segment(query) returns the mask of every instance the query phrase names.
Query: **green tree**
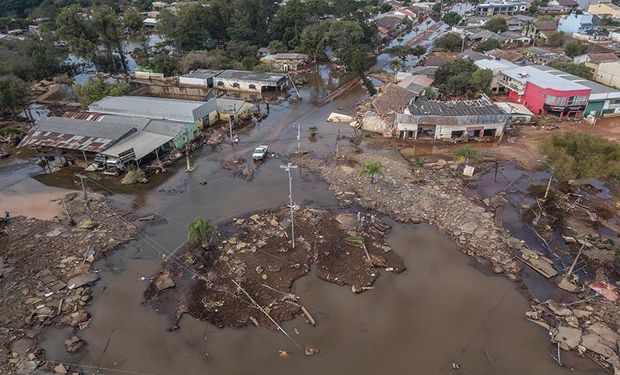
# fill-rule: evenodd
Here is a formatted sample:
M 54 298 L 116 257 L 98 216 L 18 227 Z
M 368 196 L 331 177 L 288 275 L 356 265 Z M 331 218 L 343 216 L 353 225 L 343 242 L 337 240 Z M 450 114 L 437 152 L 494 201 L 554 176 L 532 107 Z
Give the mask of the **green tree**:
M 340 58 L 345 65 L 350 66 L 351 64 L 352 50 L 354 46 L 358 46 L 363 43 L 364 35 L 364 30 L 357 21 L 347 20 L 340 21 L 335 21 L 330 24 L 330 28 L 327 34 L 329 45 L 334 51 L 337 57 Z
M 189 4 L 180 6 L 177 16 L 164 9 L 160 14 L 160 21 L 158 25 L 159 31 L 168 37 L 172 39 L 174 46 L 180 51 L 184 52 L 205 49 L 208 44 L 210 36 L 207 25 L 208 15 L 208 10 L 202 4 Z
M 566 72 L 589 80 L 592 79 L 593 74 L 592 70 L 583 64 L 579 64 L 559 61 L 556 60 L 549 63 L 548 65 L 556 69 L 561 70 Z
M 123 26 L 129 30 L 135 32 L 141 30 L 143 25 L 142 23 L 145 18 L 136 7 L 130 7 L 124 12 L 123 17 Z
M 456 25 L 460 22 L 462 18 L 458 13 L 452 11 L 445 14 L 442 20 L 447 24 L 450 26 L 452 26 Z
M 559 47 L 563 45 L 565 41 L 566 37 L 566 35 L 562 32 L 557 32 L 550 34 L 547 41 L 547 45 L 555 47 Z
M 394 59 L 389 62 L 389 66 L 392 71 L 396 72 L 402 69 L 403 64 L 402 63 L 400 60 Z
M 297 0 L 291 0 L 280 6 L 275 16 L 268 25 L 273 38 L 280 41 L 285 45 L 291 48 L 299 46 L 303 30 L 307 25 L 318 24 L 323 16 L 329 11 L 329 4 L 323 0 L 311 0 L 307 1 Z
M 434 45 L 436 49 L 440 50 L 456 52 L 461 50 L 463 41 L 462 37 L 458 33 L 450 32 L 445 34 L 441 37 L 436 40 Z
M 108 83 L 100 79 L 93 78 L 84 84 L 76 87 L 77 93 L 81 106 L 86 107 L 94 102 L 102 99 L 106 96 L 119 96 L 126 95 L 129 91 L 130 88 L 128 84 L 124 83 Z
M 370 178 L 372 184 L 374 184 L 377 178 L 384 178 L 384 168 L 381 162 L 377 161 L 368 161 L 363 164 L 361 173 L 366 176 Z
M 27 98 L 29 94 L 29 85 L 23 81 L 19 79 L 11 77 L 5 77 L 0 79 L 0 112 L 5 113 L 9 112 L 15 115 L 26 107 L 28 102 Z
M 98 35 L 92 24 L 82 16 L 82 10 L 80 6 L 76 5 L 72 5 L 63 9 L 56 19 L 56 32 L 60 39 L 66 43 L 70 52 L 76 56 L 90 61 L 94 63 L 98 55 L 97 44 L 98 46 Z
M 217 238 L 218 234 L 217 228 L 210 220 L 206 220 L 202 218 L 197 217 L 190 222 L 187 227 L 188 242 L 189 241 L 195 245 L 199 245 L 205 249 L 209 249 L 213 244 Z
M 267 48 L 268 48 L 270 53 L 274 54 L 287 52 L 287 48 L 283 42 L 279 40 L 272 40 L 269 44 Z
M 300 44 L 298 48 L 299 51 L 310 56 L 315 60 L 322 55 L 329 43 L 329 40 L 327 35 L 331 21 L 327 21 L 319 24 L 306 26 L 303 30 L 301 37 Z
M 67 56 L 67 50 L 57 45 L 56 41 L 50 33 L 41 33 L 38 35 L 31 35 L 26 38 L 24 42 L 24 52 L 28 59 L 32 67 L 33 75 L 31 78 L 35 79 L 48 78 L 60 71 Z
M 498 33 L 506 31 L 508 29 L 506 19 L 497 17 L 499 18 L 493 18 L 484 24 L 483 28 L 488 30 L 494 32 Z
M 388 48 L 387 48 L 382 52 L 389 54 L 390 56 L 399 58 L 402 62 L 404 62 L 408 56 L 413 54 L 413 48 L 409 46 L 403 45 L 398 45 Z
M 438 69 L 435 74 L 435 85 L 439 87 L 440 91 L 445 94 L 459 95 L 472 94 L 480 92 L 489 92 L 493 76 L 491 70 L 479 69 L 470 59 L 458 59 L 442 65 Z
M 587 53 L 587 46 L 583 43 L 578 41 L 572 40 L 567 43 L 565 47 L 564 52 L 567 56 L 572 58 Z
M 541 153 L 546 156 L 546 160 L 554 167 L 554 175 L 563 180 L 591 178 L 610 178 L 616 181 L 620 181 L 620 144 L 605 139 L 599 136 L 581 132 L 572 131 L 553 135 L 541 144 Z
M 121 29 L 118 17 L 114 10 L 108 6 L 99 6 L 94 8 L 92 14 L 92 21 L 93 27 L 98 36 L 98 40 L 107 50 L 113 68 L 115 72 L 118 71 L 115 54 L 116 52 L 119 56 L 121 65 L 124 72 L 128 72 L 127 61 L 122 46 Z
M 457 163 L 478 163 L 483 157 L 481 153 L 477 150 L 468 145 L 465 146 L 454 151 L 453 155 L 454 159 Z
M 442 7 L 440 2 L 438 2 L 434 4 L 433 5 L 431 9 L 433 11 L 431 12 L 438 13 L 441 11 Z
M 487 93 L 490 93 L 490 88 L 493 78 L 493 74 L 492 70 L 488 69 L 477 69 L 472 75 L 469 81 L 470 86 L 474 90 Z
M 480 42 L 473 48 L 475 51 L 483 53 L 484 52 L 492 50 L 501 47 L 500 42 L 494 39 L 488 39 Z

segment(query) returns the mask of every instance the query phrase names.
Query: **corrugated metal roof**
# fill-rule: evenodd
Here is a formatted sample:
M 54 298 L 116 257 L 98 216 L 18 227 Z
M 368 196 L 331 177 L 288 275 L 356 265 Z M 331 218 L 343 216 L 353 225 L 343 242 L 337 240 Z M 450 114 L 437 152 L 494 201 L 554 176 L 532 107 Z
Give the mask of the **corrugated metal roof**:
M 152 133 L 150 132 L 142 131 L 131 136 L 104 150 L 102 154 L 109 156 L 116 157 L 129 150 L 133 149 L 137 160 L 141 159 L 155 150 L 171 141 L 175 137 Z
M 485 97 L 476 100 L 454 101 L 449 101 L 429 100 L 425 97 L 421 97 L 416 100 L 412 101 L 408 108 L 411 115 L 449 116 L 467 116 L 490 115 L 503 115 L 504 113 L 491 101 Z
M 149 97 L 130 96 L 112 97 L 108 96 L 101 100 L 92 104 L 89 108 L 90 111 L 95 112 L 124 115 L 146 117 L 154 119 L 163 119 L 184 122 L 192 122 L 202 120 L 203 107 L 208 106 L 208 102 L 192 101 L 186 100 L 168 99 Z
M 243 106 L 247 102 L 244 100 L 233 99 L 221 98 L 217 98 L 215 99 L 211 99 L 216 101 L 217 107 L 218 112 L 223 112 L 227 113 L 238 112 Z
M 29 132 L 20 143 L 18 147 L 31 146 L 43 146 L 92 152 L 100 152 L 131 132 L 135 131 L 133 126 L 122 121 L 107 123 L 105 125 L 97 122 L 59 117 L 51 117 L 39 121 Z

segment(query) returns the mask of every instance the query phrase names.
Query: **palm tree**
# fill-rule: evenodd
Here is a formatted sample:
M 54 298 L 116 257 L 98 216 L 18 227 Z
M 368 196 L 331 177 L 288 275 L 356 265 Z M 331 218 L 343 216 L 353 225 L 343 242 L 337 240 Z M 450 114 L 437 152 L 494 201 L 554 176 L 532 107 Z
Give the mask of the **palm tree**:
M 362 174 L 368 176 L 373 184 L 374 184 L 377 177 L 384 177 L 383 167 L 382 163 L 378 161 L 368 161 L 363 164 L 362 170 Z
M 402 63 L 398 60 L 394 59 L 389 62 L 389 66 L 391 70 L 395 72 L 401 69 L 402 67 Z
M 197 217 L 188 224 L 187 228 L 188 236 L 188 240 L 194 244 L 199 245 L 206 249 L 207 249 L 212 245 L 216 238 L 218 234 L 217 228 L 210 220 L 206 220 L 202 218 Z
M 345 240 L 348 244 L 362 248 L 368 261 L 372 264 L 373 262 L 371 257 L 365 244 L 364 238 L 360 236 L 350 236 L 345 239 Z
M 455 161 L 459 162 L 459 163 L 464 161 L 469 164 L 470 160 L 475 163 L 482 160 L 482 154 L 477 150 L 467 145 L 467 146 L 459 149 L 454 152 L 454 157 Z

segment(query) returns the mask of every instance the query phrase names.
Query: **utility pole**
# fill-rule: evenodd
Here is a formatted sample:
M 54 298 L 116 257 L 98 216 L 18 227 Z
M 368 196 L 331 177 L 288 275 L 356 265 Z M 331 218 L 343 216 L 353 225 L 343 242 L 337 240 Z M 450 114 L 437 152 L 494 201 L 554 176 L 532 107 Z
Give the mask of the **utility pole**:
M 233 113 L 236 113 L 236 104 L 234 107 L 234 112 L 232 113 L 229 112 L 229 122 L 230 140 L 232 146 L 234 143 L 233 138 L 233 134 L 232 119 Z
M 88 177 L 81 174 L 76 174 L 74 175 L 80 179 L 81 187 L 83 193 L 84 205 L 88 219 L 92 222 L 92 218 L 91 211 L 89 206 L 87 193 L 85 189 L 85 186 L 84 179 Z
M 554 167 L 544 160 L 543 161 L 542 159 L 537 161 L 543 163 L 549 167 L 549 171 L 550 175 L 545 192 L 544 199 L 547 199 L 551 184 L 551 183 L 553 179 Z
M 301 138 L 300 125 L 298 122 L 297 127 L 298 132 L 297 137 L 298 145 L 297 149 L 297 153 L 300 153 L 301 151 Z
M 289 184 L 289 203 L 291 219 L 291 238 L 292 248 L 295 249 L 295 243 L 294 220 L 293 202 L 292 193 L 292 180 L 291 169 L 295 169 L 299 167 L 292 165 L 289 161 L 286 166 L 282 165 L 281 164 L 280 168 L 285 170 L 288 174 Z
M 190 172 L 193 170 L 191 166 L 190 155 L 189 157 L 190 151 L 189 131 L 186 126 L 185 129 L 185 142 L 186 162 L 186 172 Z
M 339 149 L 339 144 L 341 129 L 338 129 L 337 133 L 336 142 L 335 153 L 336 159 L 338 159 Z

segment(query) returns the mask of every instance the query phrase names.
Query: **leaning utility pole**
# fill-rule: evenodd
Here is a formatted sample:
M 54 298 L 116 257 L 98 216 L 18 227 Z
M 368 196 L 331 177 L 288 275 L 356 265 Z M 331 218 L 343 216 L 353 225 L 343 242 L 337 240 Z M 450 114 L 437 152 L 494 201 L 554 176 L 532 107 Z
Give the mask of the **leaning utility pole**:
M 291 219 L 291 238 L 292 248 L 295 249 L 294 218 L 293 204 L 292 191 L 292 180 L 291 169 L 295 169 L 299 167 L 292 165 L 289 161 L 286 166 L 282 165 L 279 167 L 285 170 L 288 174 L 289 184 L 289 203 Z
M 92 218 L 91 211 L 89 205 L 87 193 L 85 189 L 84 179 L 88 177 L 81 174 L 76 174 L 74 175 L 80 179 L 81 187 L 83 194 L 84 201 L 84 205 L 88 219 L 92 222 Z

